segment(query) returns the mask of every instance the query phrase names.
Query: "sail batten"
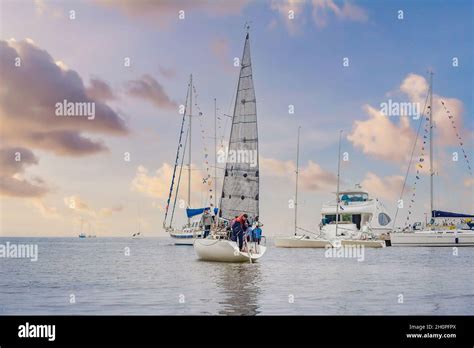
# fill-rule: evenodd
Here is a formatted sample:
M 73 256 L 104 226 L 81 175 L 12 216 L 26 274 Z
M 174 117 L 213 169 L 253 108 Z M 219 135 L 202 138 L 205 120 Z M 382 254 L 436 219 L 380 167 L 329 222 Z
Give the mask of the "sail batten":
M 231 219 L 240 214 L 245 213 L 253 218 L 259 215 L 259 181 L 258 148 L 258 135 L 256 101 L 251 62 L 249 34 L 247 34 L 245 41 L 241 64 L 230 135 L 223 187 L 220 205 L 220 215 L 226 219 Z

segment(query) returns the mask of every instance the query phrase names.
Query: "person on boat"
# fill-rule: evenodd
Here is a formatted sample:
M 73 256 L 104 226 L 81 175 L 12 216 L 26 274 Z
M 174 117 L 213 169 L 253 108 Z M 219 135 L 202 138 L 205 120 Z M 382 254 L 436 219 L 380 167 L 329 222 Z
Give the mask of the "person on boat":
M 262 229 L 257 225 L 253 230 L 252 232 L 253 236 L 253 241 L 260 245 L 260 243 L 262 235 Z
M 203 238 L 207 238 L 210 232 L 211 226 L 213 222 L 213 217 L 211 214 L 209 209 L 205 209 L 201 218 L 201 222 L 204 227 L 204 234 Z
M 243 214 L 238 217 L 235 220 L 232 226 L 232 240 L 238 242 L 240 252 L 241 250 L 242 252 L 244 239 L 244 234 L 247 228 L 248 227 L 247 222 L 248 217 L 247 214 Z

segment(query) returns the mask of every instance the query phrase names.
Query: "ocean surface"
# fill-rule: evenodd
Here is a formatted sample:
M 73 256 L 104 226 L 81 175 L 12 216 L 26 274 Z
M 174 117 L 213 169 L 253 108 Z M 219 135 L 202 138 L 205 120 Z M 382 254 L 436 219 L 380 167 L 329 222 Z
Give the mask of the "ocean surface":
M 0 315 L 107 315 L 349 315 L 353 314 L 364 315 L 374 314 L 387 315 L 474 315 L 474 248 L 459 248 L 457 256 L 453 255 L 453 248 L 403 248 L 365 249 L 363 262 L 353 258 L 325 258 L 325 249 L 282 249 L 273 247 L 270 239 L 268 251 L 259 263 L 229 264 L 198 261 L 192 246 L 174 246 L 169 238 L 147 238 L 135 240 L 124 238 L 103 238 L 89 239 L 69 238 L 14 238 L 0 237 L 0 243 L 38 244 L 38 259 L 35 263 L 28 259 L 0 258 Z

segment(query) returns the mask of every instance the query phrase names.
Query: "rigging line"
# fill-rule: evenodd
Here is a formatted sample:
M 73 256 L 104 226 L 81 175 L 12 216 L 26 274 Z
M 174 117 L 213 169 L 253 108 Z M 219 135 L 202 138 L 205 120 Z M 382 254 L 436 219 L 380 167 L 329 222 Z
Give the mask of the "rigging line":
M 209 150 L 207 145 L 206 138 L 205 134 L 206 134 L 203 121 L 204 116 L 202 112 L 198 103 L 198 97 L 199 95 L 195 86 L 193 86 L 195 105 L 199 112 L 198 115 L 198 119 L 201 132 L 201 141 L 203 149 L 203 168 L 205 171 L 204 173 L 201 169 L 201 173 L 203 176 L 203 185 L 207 184 L 208 187 L 203 188 L 201 184 L 201 204 L 206 205 L 207 200 L 211 201 L 211 195 L 212 189 L 210 186 L 208 181 L 211 177 L 209 173 L 209 159 L 210 159 L 208 151 Z M 206 197 L 204 200 L 204 195 Z
M 415 150 L 418 140 L 419 135 L 421 128 L 421 126 L 425 120 L 425 112 L 429 96 L 429 92 L 427 94 L 423 108 L 422 115 L 418 128 L 417 133 L 413 146 L 410 159 L 405 176 L 404 182 L 402 188 L 399 199 L 399 201 L 402 200 L 403 194 L 405 190 L 407 180 L 408 176 L 411 166 Z M 398 201 L 397 203 L 397 207 L 394 219 L 393 227 L 395 228 L 396 222 L 400 207 L 399 206 Z M 432 106 L 431 104 L 430 111 L 430 117 L 432 117 Z
M 180 150 L 182 146 L 182 138 L 186 115 L 187 115 L 186 109 L 187 107 L 189 94 L 190 92 L 190 87 L 189 87 L 186 94 L 186 103 L 183 114 L 180 131 L 178 146 L 176 153 L 175 163 L 174 165 L 172 179 L 171 183 L 170 190 L 166 206 L 165 217 L 164 215 L 163 226 L 167 225 L 166 224 L 166 221 L 169 209 L 169 205 L 172 195 L 174 185 L 174 181 L 176 172 L 176 169 L 179 159 Z
M 175 211 L 176 204 L 178 196 L 179 188 L 181 180 L 182 172 L 186 151 L 187 143 L 189 132 L 189 127 L 187 127 L 186 135 L 184 144 L 185 144 L 183 151 L 183 155 L 181 159 L 180 167 L 177 186 L 175 194 L 175 200 L 174 198 L 172 213 L 169 226 L 171 227 L 172 225 L 173 220 Z

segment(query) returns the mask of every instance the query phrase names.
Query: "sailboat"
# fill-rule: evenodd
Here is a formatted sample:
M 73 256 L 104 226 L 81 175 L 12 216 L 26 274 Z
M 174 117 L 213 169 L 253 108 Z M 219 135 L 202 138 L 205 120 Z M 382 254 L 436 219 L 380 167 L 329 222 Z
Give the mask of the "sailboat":
M 296 173 L 295 199 L 294 236 L 280 236 L 275 238 L 274 242 L 276 247 L 289 248 L 321 248 L 345 246 L 361 246 L 373 248 L 382 248 L 386 246 L 385 241 L 377 240 L 374 235 L 370 232 L 370 223 L 373 216 L 371 208 L 378 207 L 374 202 L 366 202 L 367 199 L 363 200 L 355 206 L 351 206 L 345 208 L 352 208 L 350 215 L 351 219 L 355 216 L 366 217 L 363 228 L 354 221 L 341 220 L 341 202 L 345 202 L 342 198 L 348 197 L 359 198 L 358 191 L 340 191 L 340 165 L 341 143 L 342 131 L 340 131 L 339 138 L 337 183 L 336 198 L 335 206 L 328 209 L 327 205 L 323 206 L 322 214 L 324 223 L 321 227 L 319 233 L 308 231 L 310 233 L 299 233 L 305 230 L 299 227 L 297 221 L 298 215 L 297 211 L 298 205 L 298 187 L 299 165 L 299 148 L 300 130 L 299 126 L 297 140 Z M 367 192 L 359 197 L 368 197 Z M 345 204 L 349 205 L 348 200 Z M 330 216 L 332 220 L 328 220 Z
M 132 234 L 132 239 L 140 239 L 142 237 L 140 227 L 140 222 L 138 225 L 138 232 Z
M 193 245 L 194 239 L 202 237 L 203 231 L 202 227 L 200 223 L 199 215 L 202 214 L 205 208 L 191 209 L 191 184 L 192 170 L 191 166 L 192 156 L 192 116 L 193 78 L 190 74 L 190 81 L 188 87 L 185 106 L 181 123 L 177 152 L 172 176 L 169 194 L 167 201 L 163 223 L 163 227 L 170 235 L 173 240 L 175 245 Z M 174 215 L 178 197 L 184 163 L 184 158 L 187 149 L 188 155 L 188 164 L 187 162 L 188 174 L 187 206 L 186 210 L 187 222 L 182 228 L 174 228 L 173 223 Z M 189 119 L 184 141 L 183 137 L 186 119 Z M 174 193 L 176 175 L 178 175 L 175 192 Z M 167 221 L 169 212 L 171 215 L 167 225 Z
M 432 219 L 432 223 L 419 229 L 415 229 L 416 227 L 412 226 L 412 230 L 400 232 L 393 232 L 391 235 L 391 244 L 394 246 L 417 246 L 422 247 L 433 246 L 446 247 L 469 246 L 474 246 L 474 231 L 470 229 L 470 225 L 465 229 L 454 226 L 449 227 L 436 224 L 437 219 L 443 218 L 446 219 L 473 219 L 474 215 L 468 214 L 462 214 L 453 212 L 434 210 L 434 187 L 433 180 L 434 176 L 433 163 L 433 73 L 430 71 L 430 84 L 428 97 L 429 99 L 429 140 L 430 144 L 429 151 L 430 192 L 430 211 Z
M 80 231 L 79 236 L 80 239 L 87 238 L 87 236 L 85 232 L 83 232 L 83 222 L 84 222 L 82 218 L 81 219 L 81 227 Z
M 243 250 L 239 250 L 238 244 L 229 237 L 230 223 L 237 215 L 247 214 L 249 218 L 255 220 L 259 215 L 259 176 L 258 153 L 258 135 L 256 102 L 251 63 L 249 34 L 247 30 L 241 64 L 232 122 L 229 144 L 219 208 L 219 216 L 216 227 L 212 231 L 208 238 L 194 239 L 194 249 L 199 259 L 208 261 L 231 262 L 254 262 L 260 259 L 266 252 L 266 247 L 255 243 L 247 242 Z M 245 154 L 244 158 L 236 158 L 235 154 Z M 256 162 L 249 161 L 253 155 Z

